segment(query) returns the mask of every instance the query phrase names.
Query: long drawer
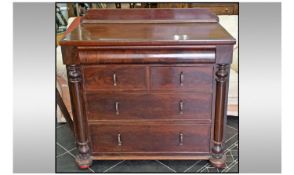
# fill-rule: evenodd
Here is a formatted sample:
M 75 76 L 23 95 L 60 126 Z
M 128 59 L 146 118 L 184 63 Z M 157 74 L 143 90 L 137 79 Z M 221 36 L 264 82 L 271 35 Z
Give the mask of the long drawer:
M 194 152 L 205 153 L 209 152 L 210 137 L 210 133 L 211 125 L 207 124 L 151 124 L 137 123 L 136 125 L 126 124 L 114 124 L 110 125 L 96 124 L 89 124 L 90 133 L 91 145 L 93 153 L 102 152 L 148 152 Z
M 109 120 L 132 119 L 206 119 L 211 120 L 211 102 L 212 98 L 210 93 L 164 93 L 154 93 L 150 94 L 146 93 L 117 93 L 105 92 L 103 93 L 86 93 L 86 98 L 87 106 L 86 104 L 87 114 L 88 120 Z
M 172 47 L 164 49 L 162 48 L 150 48 L 142 46 L 141 48 L 136 48 L 132 47 L 132 49 L 128 48 L 122 49 L 117 48 L 115 49 L 106 49 L 88 50 L 84 50 L 80 48 L 79 56 L 81 63 L 86 64 L 155 64 L 153 63 L 159 64 L 163 63 L 164 64 L 170 63 L 170 64 L 193 63 L 199 64 L 200 63 L 214 63 L 216 58 L 215 55 L 215 46 L 209 46 L 198 48 L 200 47 L 188 48 L 178 48 Z

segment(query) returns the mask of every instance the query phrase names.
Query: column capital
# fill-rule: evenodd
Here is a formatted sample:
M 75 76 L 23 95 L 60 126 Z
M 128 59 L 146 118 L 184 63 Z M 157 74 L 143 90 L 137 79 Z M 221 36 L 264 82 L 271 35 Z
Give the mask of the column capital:
M 217 70 L 215 74 L 216 76 L 216 81 L 221 82 L 225 82 L 227 80 L 229 72 L 228 71 L 229 65 L 227 64 L 220 64 L 218 65 L 217 66 Z
M 76 65 L 69 65 L 68 67 L 67 65 L 68 73 L 68 81 L 72 83 L 80 82 L 81 80 L 81 75 L 80 66 Z

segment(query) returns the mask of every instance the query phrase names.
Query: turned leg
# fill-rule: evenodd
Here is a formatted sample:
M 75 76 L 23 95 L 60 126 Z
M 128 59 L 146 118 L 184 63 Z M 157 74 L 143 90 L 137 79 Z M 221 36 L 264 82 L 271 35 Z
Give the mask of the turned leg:
M 212 155 L 210 159 L 211 164 L 215 167 L 220 168 L 224 168 L 226 159 L 223 148 L 224 137 L 224 133 L 225 117 L 226 117 L 225 113 L 227 90 L 227 83 L 229 72 L 228 73 L 229 65 L 224 64 L 220 64 L 217 68 L 216 75 L 216 92 L 215 107 L 215 111 L 214 134 L 213 140 Z
M 88 141 L 87 120 L 85 114 L 83 97 L 82 96 L 82 79 L 79 66 L 77 65 L 69 65 L 67 67 L 68 81 L 70 93 L 73 116 L 74 126 L 75 136 L 78 150 L 78 154 L 76 157 L 76 162 L 80 168 L 85 169 L 83 168 L 88 168 L 92 163 Z

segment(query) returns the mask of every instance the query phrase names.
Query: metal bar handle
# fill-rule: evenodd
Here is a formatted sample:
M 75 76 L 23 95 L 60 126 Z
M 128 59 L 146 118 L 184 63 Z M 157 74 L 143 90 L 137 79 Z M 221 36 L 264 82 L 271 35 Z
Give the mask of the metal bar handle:
M 117 86 L 117 77 L 116 73 L 113 73 L 113 86 Z
M 183 86 L 184 76 L 183 72 L 181 72 L 180 75 L 180 86 Z
M 179 145 L 183 145 L 183 140 L 184 142 L 183 138 L 184 140 L 183 136 L 184 138 L 183 133 L 180 133 L 179 136 Z
M 117 136 L 118 147 L 119 146 L 123 145 L 122 144 L 121 138 L 121 134 L 119 133 Z
M 184 102 L 181 100 L 179 103 L 180 114 L 183 114 Z
M 115 102 L 115 107 L 116 115 L 119 115 L 119 102 Z

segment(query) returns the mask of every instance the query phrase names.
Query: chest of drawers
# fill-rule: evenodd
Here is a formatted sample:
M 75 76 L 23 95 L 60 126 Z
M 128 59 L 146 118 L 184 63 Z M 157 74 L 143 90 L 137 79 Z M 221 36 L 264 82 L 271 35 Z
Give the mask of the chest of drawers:
M 91 165 L 92 160 L 102 160 L 129 159 L 133 160 L 160 159 L 208 159 L 215 167 L 225 167 L 225 156 L 223 152 L 224 128 L 226 120 L 226 106 L 228 87 L 229 69 L 232 57 L 232 50 L 235 40 L 219 25 L 217 16 L 204 9 L 102 9 L 100 10 L 90 10 L 87 14 L 60 43 L 62 50 L 64 64 L 66 64 L 73 112 L 75 137 L 79 153 L 75 159 L 80 168 L 86 168 Z

